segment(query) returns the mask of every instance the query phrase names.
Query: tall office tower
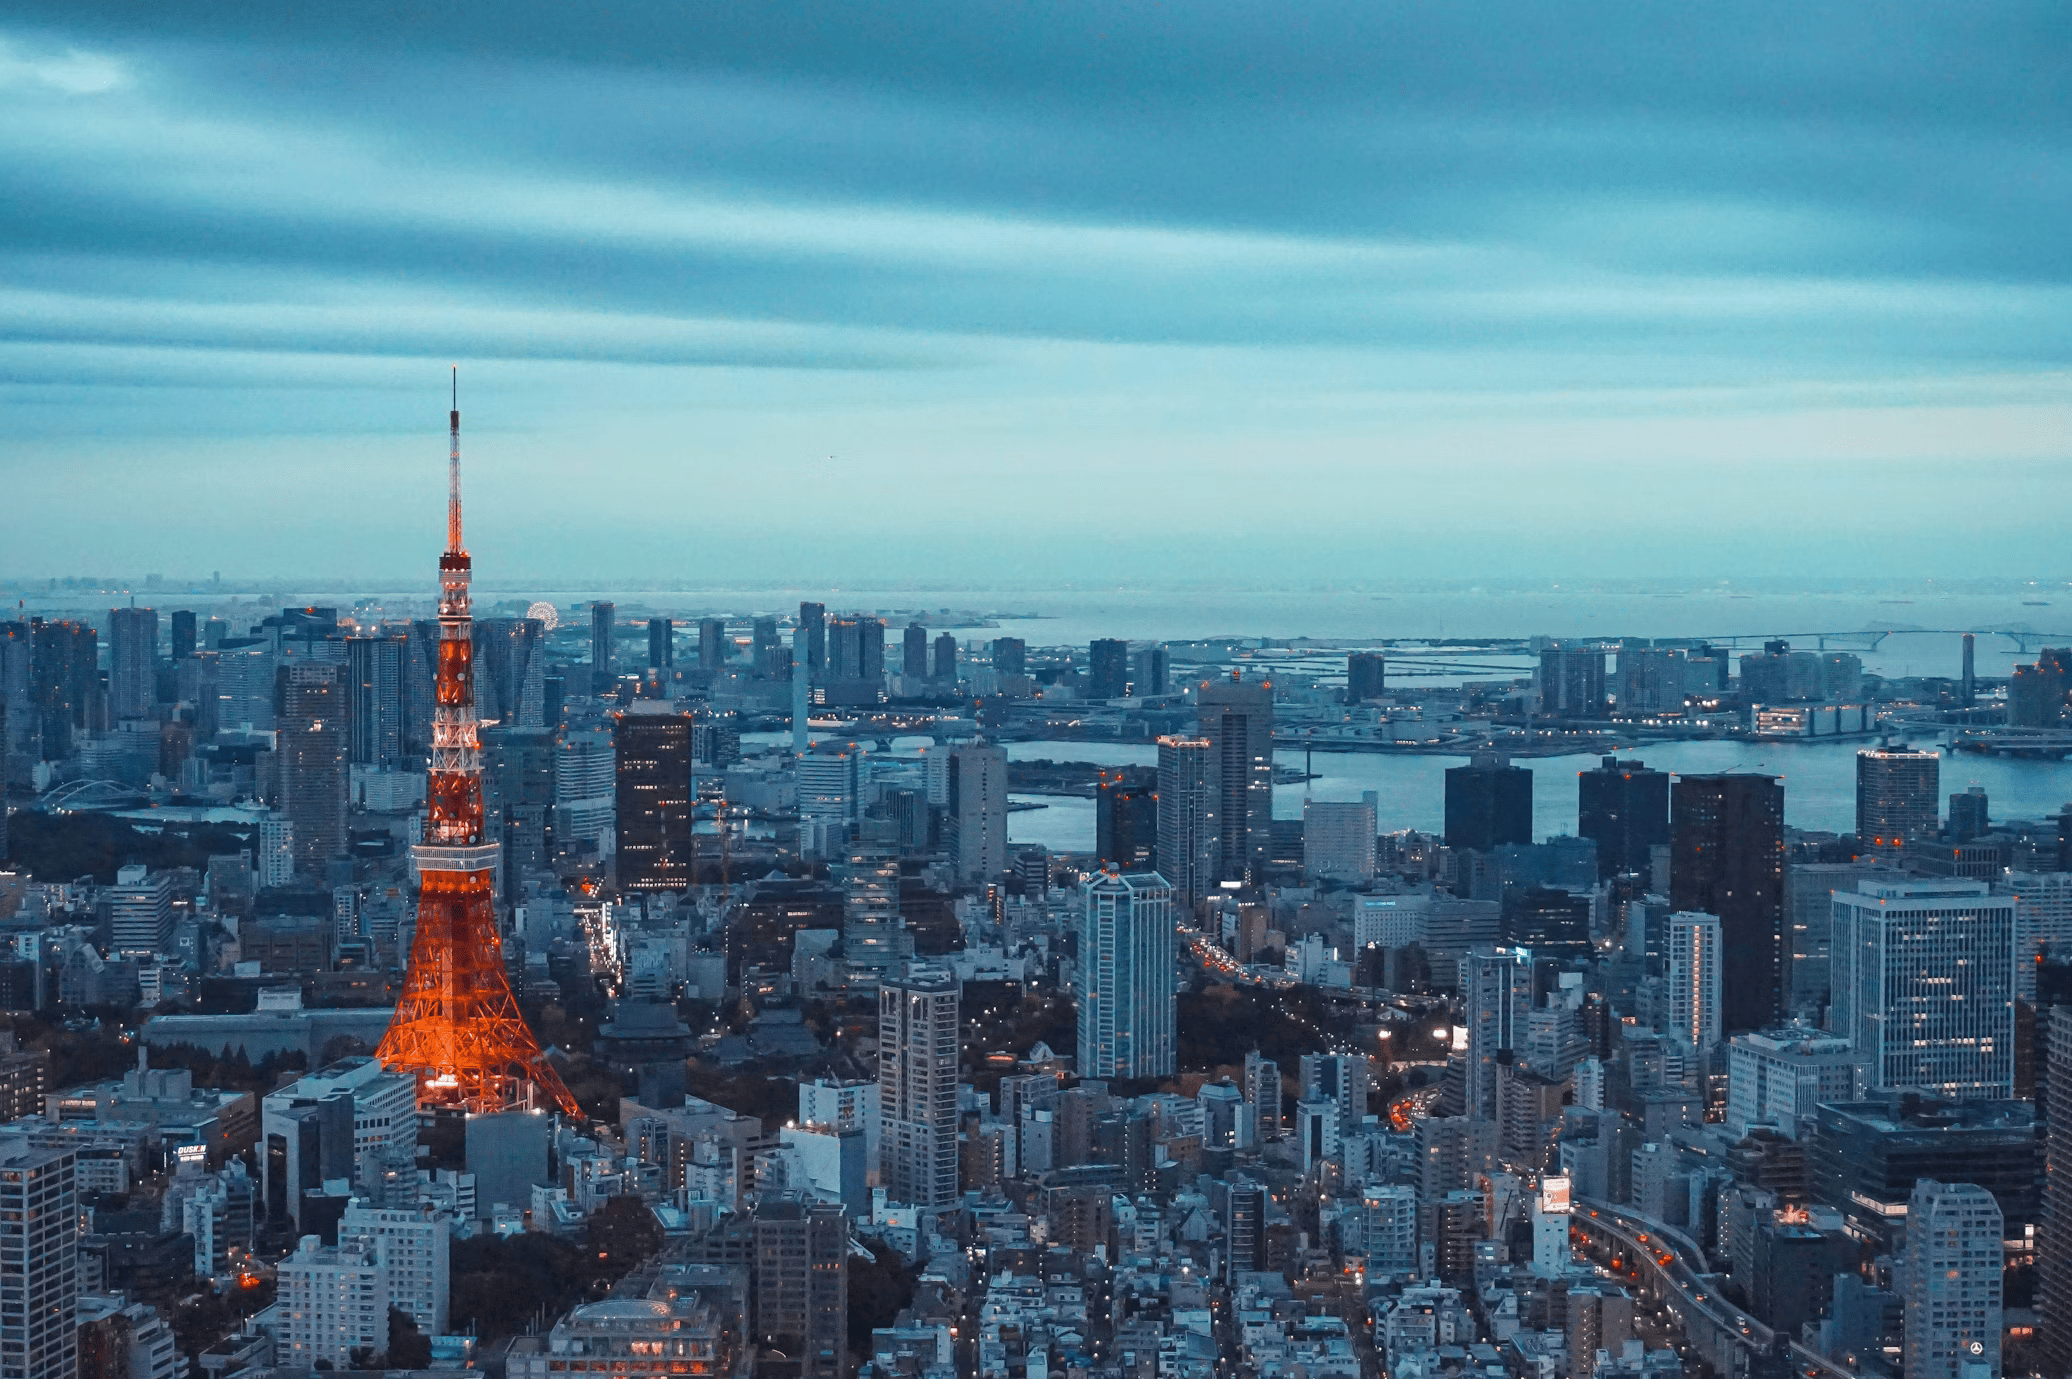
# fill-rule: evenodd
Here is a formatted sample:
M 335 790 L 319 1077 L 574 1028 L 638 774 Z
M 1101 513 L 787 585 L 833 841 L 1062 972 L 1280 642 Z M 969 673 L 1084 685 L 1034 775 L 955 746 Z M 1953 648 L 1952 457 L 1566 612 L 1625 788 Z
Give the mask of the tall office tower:
M 2037 1244 L 2039 1328 L 2047 1375 L 2072 1374 L 2072 1005 L 2059 1004 L 2048 1009 L 2047 1022 L 2039 1037 L 2047 1040 L 2047 1083 L 2040 1108 L 2046 1119 L 2045 1162 L 2042 1213 Z
M 1576 719 L 1601 719 L 1609 716 L 1606 696 L 1604 652 L 1597 648 L 1548 648 L 1541 652 L 1538 680 L 1541 712 L 1551 716 Z
M 29 622 L 31 642 L 30 695 L 38 714 L 43 760 L 57 761 L 72 756 L 74 736 L 88 728 L 89 715 L 98 696 L 98 634 L 91 626 L 68 620 L 50 622 L 32 617 Z
M 25 1137 L 0 1138 L 0 1222 L 6 1223 L 0 1243 L 0 1349 L 0 1374 L 10 1379 L 76 1379 L 79 1367 L 77 1311 L 80 1289 L 77 1249 L 79 1218 L 74 1149 L 33 1148 Z
M 1299 1067 L 1302 1100 L 1306 1102 L 1325 1102 L 1333 1106 L 1337 1119 L 1337 1134 L 1341 1143 L 1357 1131 L 1366 1116 L 1371 1069 L 1365 1056 L 1356 1054 L 1302 1054 Z
M 2031 872 L 2011 870 L 2004 877 L 2004 887 L 2015 899 L 2016 999 L 2034 1004 L 2037 998 L 2037 973 L 2047 956 L 2055 955 L 2061 960 L 2072 953 L 2072 871 Z
M 1445 773 L 1445 847 L 1485 851 L 1506 843 L 1528 844 L 1532 842 L 1533 816 L 1533 776 L 1527 768 L 1510 765 L 1506 757 L 1495 754 L 1478 754 L 1468 766 L 1449 768 Z
M 951 972 L 916 964 L 903 975 L 889 977 L 879 985 L 879 1071 L 882 1177 L 891 1200 L 924 1208 L 953 1206 L 958 1194 L 959 985 Z
M 794 665 L 806 667 L 810 678 L 818 676 L 825 669 L 826 641 L 826 609 L 823 603 L 801 601 L 797 626 L 805 631 L 805 658 L 802 662 L 797 655 L 799 648 L 794 641 Z
M 1136 651 L 1131 658 L 1132 670 L 1131 694 L 1139 698 L 1164 695 L 1170 692 L 1169 659 L 1165 646 L 1150 646 Z
M 947 631 L 936 636 L 933 645 L 933 679 L 946 684 L 954 684 L 958 679 L 958 645 L 955 636 Z
M 400 770 L 404 760 L 404 670 L 408 644 L 406 638 L 391 636 L 349 638 L 346 643 L 346 716 L 349 764 Z
M 1377 652 L 1354 652 L 1348 654 L 1348 683 L 1346 702 L 1350 704 L 1362 703 L 1382 698 L 1385 692 L 1385 654 Z
M 673 620 L 665 617 L 655 617 L 648 620 L 647 626 L 648 648 L 647 665 L 652 670 L 670 669 L 674 664 Z
M 1933 750 L 1917 751 L 1904 744 L 1858 751 L 1856 829 L 1860 844 L 1875 855 L 1895 857 L 1904 853 L 1909 837 L 1935 834 L 1938 826 L 1940 756 Z
M 1217 880 L 1217 802 L 1212 779 L 1211 743 L 1205 738 L 1168 736 L 1157 739 L 1159 758 L 1156 798 L 1157 854 L 1160 872 L 1171 881 L 1177 903 L 1189 908 L 1215 888 Z
M 126 955 L 150 955 L 168 952 L 173 936 L 173 880 L 171 872 L 151 873 L 145 865 L 135 864 L 118 868 L 116 884 L 103 893 L 110 906 L 110 947 L 115 953 Z
M 715 674 L 723 669 L 731 650 L 724 619 L 713 617 L 699 619 L 698 627 L 699 665 L 701 670 L 709 674 Z
M 197 622 L 195 613 L 191 610 L 177 610 L 170 614 L 169 624 L 170 638 L 170 659 L 177 660 L 194 655 L 197 648 Z
M 402 626 L 405 643 L 403 677 L 404 719 L 404 751 L 410 757 L 428 756 L 431 746 L 432 726 L 436 713 L 436 689 L 440 636 L 439 622 L 435 619 L 416 619 Z
M 545 625 L 540 619 L 477 619 L 472 632 L 477 719 L 524 729 L 535 729 L 544 725 Z
M 553 771 L 553 823 L 556 848 L 595 847 L 600 853 L 608 852 L 615 835 L 616 762 L 611 733 L 595 721 L 568 726 L 557 746 Z
M 798 1193 L 763 1198 L 754 1210 L 753 1316 L 756 1339 L 779 1359 L 762 1361 L 757 1368 L 803 1379 L 842 1379 L 848 1372 L 847 1262 L 850 1250 L 850 1224 L 842 1204 L 809 1200 Z
M 990 645 L 994 669 L 1004 675 L 1021 676 L 1026 674 L 1026 641 L 1020 638 L 1005 637 L 994 639 Z
M 1176 947 L 1172 889 L 1160 874 L 1102 871 L 1082 884 L 1078 965 L 1077 1064 L 1081 1077 L 1106 1078 L 1166 1077 L 1175 1071 Z
M 926 628 L 918 622 L 910 622 L 903 632 L 902 647 L 902 674 L 910 680 L 930 677 L 929 664 L 929 640 Z
M 1947 1099 L 2007 1099 L 2014 1095 L 2014 1010 L 2015 896 L 1994 895 L 1986 882 L 1952 878 L 1907 878 L 1888 882 L 1864 881 L 1855 890 L 1834 895 L 1829 1027 L 1851 1040 L 1870 1089 L 1912 1091 Z
M 1103 771 L 1097 787 L 1096 848 L 1098 861 L 1123 872 L 1157 871 L 1158 794 L 1155 786 L 1131 784 L 1124 772 Z
M 772 673 L 772 658 L 782 647 L 776 618 L 768 616 L 758 616 L 751 620 L 751 655 L 754 673 L 767 676 Z
M 845 839 L 860 815 L 861 779 L 859 754 L 854 751 L 836 752 L 808 752 L 798 757 L 795 770 L 797 807 L 802 828 L 810 823 L 835 830 L 830 839 Z
M 1645 767 L 1638 759 L 1623 761 L 1608 755 L 1594 771 L 1579 772 L 1578 835 L 1596 842 L 1600 879 L 1626 874 L 1646 875 L 1650 871 L 1652 847 L 1670 842 L 1669 813 L 1670 778 L 1667 773 Z
M 1311 876 L 1358 884 L 1371 882 L 1376 875 L 1377 795 L 1372 791 L 1360 802 L 1305 801 L 1302 838 L 1304 871 Z
M 1671 904 L 1675 910 L 1716 914 L 1721 920 L 1723 1032 L 1728 1035 L 1777 1025 L 1784 1003 L 1788 948 L 1783 916 L 1783 784 L 1776 778 L 1751 773 L 1679 776 L 1671 790 Z
M 485 825 L 491 837 L 502 844 L 506 869 L 505 895 L 519 895 L 524 872 L 549 866 L 549 827 L 556 799 L 558 749 L 555 734 L 547 730 L 496 727 L 482 731 Z M 603 791 L 609 796 L 615 789 L 615 780 L 606 780 Z
M 859 678 L 862 658 L 860 619 L 836 617 L 825 621 L 825 643 L 822 670 L 826 681 L 852 680 Z
M 1713 1048 L 1721 1042 L 1721 927 L 1718 917 L 1695 912 L 1676 912 L 1668 917 L 1665 950 L 1667 970 L 1665 984 L 1668 1030 L 1700 1053 Z
M 1948 799 L 1949 831 L 1953 842 L 1964 843 L 1991 830 L 1988 794 L 1983 787 L 1974 785 L 1961 792 L 1951 794 Z
M 693 716 L 666 701 L 638 700 L 612 717 L 615 757 L 616 875 L 623 890 L 681 892 L 693 883 L 691 775 Z
M 881 683 L 885 674 L 884 656 L 886 625 L 882 618 L 872 617 L 859 617 L 860 666 L 861 678 L 873 684 Z M 938 656 L 942 650 L 938 644 Z
M 1961 648 L 1960 703 L 1967 708 L 1976 703 L 1975 646 L 1974 633 L 1963 633 Z
M 803 757 L 809 747 L 809 709 L 811 672 L 809 666 L 809 628 L 802 622 L 793 631 L 789 672 L 791 692 L 790 726 L 792 738 L 791 749 L 795 755 Z
M 375 1055 L 389 1071 L 415 1074 L 421 1101 L 479 1112 L 499 1111 L 539 1091 L 573 1116 L 579 1110 L 520 1014 L 509 984 L 494 906 L 494 878 L 498 849 L 485 824 L 472 671 L 471 557 L 463 546 L 459 458 L 459 413 L 456 402 L 451 418 L 447 547 L 440 557 L 439 647 L 424 841 L 411 850 L 420 881 L 416 931 L 403 994 Z
M 1129 651 L 1127 642 L 1115 639 L 1095 639 L 1090 644 L 1086 697 L 1095 700 L 1107 700 L 1125 697 L 1129 690 Z
M 347 810 L 349 789 L 346 733 L 347 695 L 338 665 L 301 663 L 282 668 L 281 708 L 277 742 L 281 811 L 293 825 L 295 867 L 305 878 L 322 879 L 326 863 L 348 854 Z
M 900 869 L 896 859 L 884 856 L 857 856 L 847 864 L 830 867 L 830 878 L 842 887 L 844 900 L 842 937 L 844 953 L 852 984 L 871 987 L 904 970 L 913 953 L 913 938 L 905 929 L 900 906 Z
M 975 744 L 958 745 L 950 754 L 949 797 L 945 820 L 953 867 L 961 882 L 982 882 L 996 878 L 1007 869 L 1007 794 L 1008 760 L 1005 748 Z
M 1468 1034 L 1465 1111 L 1469 1118 L 1493 1122 L 1497 1117 L 1497 1089 L 1500 1063 L 1508 1061 L 1507 1055 L 1524 1045 L 1532 1004 L 1532 958 L 1527 950 L 1477 945 L 1460 958 L 1460 985 Z
M 41 712 L 33 695 L 35 644 L 30 624 L 24 620 L 0 621 L 0 711 L 7 712 L 10 725 L 0 739 L 0 785 L 29 783 L 35 762 L 41 760 Z
M 1246 1054 L 1243 1069 L 1245 1101 L 1256 1109 L 1257 1127 L 1253 1142 L 1260 1143 L 1279 1139 L 1282 1133 L 1282 1090 L 1279 1070 L 1276 1062 L 1263 1057 L 1256 1049 Z
M 110 609 L 109 630 L 110 658 L 109 681 L 110 717 L 116 721 L 151 717 L 155 702 L 158 620 L 155 609 L 133 607 Z
M 602 695 L 612 687 L 615 678 L 616 614 L 615 606 L 612 602 L 600 601 L 593 603 L 591 611 L 591 653 L 590 657 L 592 688 L 592 694 Z
M 2003 1252 L 2003 1215 L 1992 1193 L 1974 1184 L 1947 1184 L 1926 1177 L 1916 1182 L 1907 1204 L 1904 1271 L 1900 1284 L 1904 1309 L 1904 1379 L 1969 1379 L 1973 1376 L 1998 1376 L 2001 1371 Z
M 1211 787 L 1215 795 L 1217 880 L 1258 880 L 1264 871 L 1270 843 L 1272 819 L 1274 706 L 1270 681 L 1243 682 L 1234 675 L 1229 681 L 1207 681 L 1198 688 L 1197 703 L 1200 735 L 1210 743 Z

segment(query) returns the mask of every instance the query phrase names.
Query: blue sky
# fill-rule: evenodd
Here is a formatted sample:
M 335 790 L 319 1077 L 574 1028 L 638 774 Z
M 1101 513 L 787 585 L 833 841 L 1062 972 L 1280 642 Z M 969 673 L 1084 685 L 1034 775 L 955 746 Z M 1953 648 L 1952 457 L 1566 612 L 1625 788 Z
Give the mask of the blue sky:
M 1012 580 L 1711 574 L 2058 575 L 2072 505 L 2070 12 L 2061 6 L 1134 4 L 481 3 L 306 5 L 15 0 L 0 25 L 0 576 L 194 570 L 379 579 L 418 570 L 439 541 L 446 364 L 462 364 L 472 545 L 486 568 L 541 578 Z

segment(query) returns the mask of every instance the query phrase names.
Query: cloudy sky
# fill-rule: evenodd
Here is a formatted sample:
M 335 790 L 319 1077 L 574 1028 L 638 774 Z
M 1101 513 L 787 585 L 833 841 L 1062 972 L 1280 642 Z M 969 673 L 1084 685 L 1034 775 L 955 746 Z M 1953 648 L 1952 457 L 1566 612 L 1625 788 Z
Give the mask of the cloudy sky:
M 421 570 L 440 536 L 447 364 L 461 364 L 472 544 L 484 569 L 546 578 L 1071 580 L 1573 574 L 2061 574 L 2072 499 L 2071 10 L 2059 4 L 1918 6 L 1143 2 L 526 0 L 280 5 L 257 0 L 13 0 L 0 33 L 0 576 L 190 570 L 378 578 Z

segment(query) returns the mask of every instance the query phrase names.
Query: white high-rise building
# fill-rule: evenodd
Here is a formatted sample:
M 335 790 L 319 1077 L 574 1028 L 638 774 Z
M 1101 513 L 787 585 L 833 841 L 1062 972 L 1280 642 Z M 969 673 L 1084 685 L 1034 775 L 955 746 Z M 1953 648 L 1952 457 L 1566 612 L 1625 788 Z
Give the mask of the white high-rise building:
M 2033 1003 L 2036 997 L 2036 968 L 2042 957 L 2053 952 L 2061 956 L 2072 954 L 2072 872 L 2008 872 L 2004 883 L 2015 899 L 2016 969 L 2016 997 Z
M 1993 1196 L 1982 1187 L 1923 1179 L 1917 1182 L 1908 1201 L 1903 1275 L 1899 1282 L 1904 1308 L 1904 1379 L 1970 1379 L 1970 1375 L 1998 1376 L 2001 1371 L 2003 1248 L 2003 1216 Z
M 1366 1058 L 1356 1054 L 1313 1054 L 1301 1056 L 1299 1066 L 1302 1100 L 1306 1103 L 1328 1103 L 1333 1106 L 1336 1118 L 1336 1136 L 1341 1141 L 1355 1133 L 1366 1116 L 1371 1070 Z
M 1729 1084 L 1725 1122 L 1730 1134 L 1740 1138 L 1757 1126 L 1770 1126 L 1789 1139 L 1799 1139 L 1802 1128 L 1809 1129 L 1821 1103 L 1856 1099 L 1861 1072 L 1849 1041 L 1842 1036 L 1800 1025 L 1734 1036 L 1729 1045 Z
M 953 1205 L 958 1195 L 958 1134 L 957 1093 L 960 1065 L 960 987 L 954 975 L 939 968 L 916 965 L 902 976 L 886 978 L 879 986 L 879 1110 L 881 1126 L 881 1176 L 891 1201 L 923 1208 L 939 1208 Z
M 339 1225 L 340 1244 L 355 1240 L 374 1245 L 382 1265 L 389 1303 L 412 1315 L 423 1335 L 438 1335 L 447 1332 L 450 1282 L 449 1246 L 454 1223 L 447 1214 L 429 1209 L 379 1209 L 356 1200 L 344 1212 Z
M 799 1119 L 802 1124 L 830 1126 L 839 1129 L 861 1128 L 865 1134 L 868 1172 L 874 1176 L 880 1172 L 882 1126 L 880 1112 L 881 1084 L 869 1081 L 846 1082 L 817 1079 L 799 1083 Z
M 1529 1014 L 1532 1006 L 1532 961 L 1529 951 L 1518 948 L 1477 946 L 1460 959 L 1460 984 L 1468 1033 L 1465 1115 L 1476 1120 L 1496 1120 L 1499 1053 L 1520 1048 L 1527 1035 Z
M 2007 1099 L 2014 1093 L 2014 896 L 1993 894 L 1985 882 L 1957 879 L 1908 878 L 1891 882 L 1862 882 L 1856 891 L 1835 893 L 1829 1027 L 1850 1040 L 1872 1090 L 1911 1090 L 1948 1099 Z
M 80 1291 L 77 1260 L 78 1214 L 74 1150 L 32 1148 L 25 1137 L 0 1137 L 0 1375 L 10 1379 L 74 1379 L 78 1369 L 77 1315 Z
M 1671 915 L 1666 922 L 1665 949 L 1666 970 L 1665 989 L 1668 1031 L 1700 1052 L 1713 1048 L 1722 1037 L 1721 992 L 1721 928 L 1718 916 L 1685 910 Z
M 111 905 L 111 945 L 118 954 L 141 956 L 163 953 L 171 945 L 173 929 L 173 890 L 171 873 L 162 871 L 153 876 L 143 864 L 119 868 L 115 885 L 105 893 Z
M 1166 1076 L 1176 1071 L 1176 944 L 1172 889 L 1161 874 L 1101 872 L 1082 885 L 1077 1004 L 1078 1070 L 1083 1078 L 1133 1078 Z
M 297 1250 L 277 1266 L 277 1303 L 284 1360 L 298 1368 L 313 1368 L 322 1360 L 334 1369 L 350 1369 L 355 1349 L 384 1350 L 388 1342 L 388 1286 L 376 1244 L 362 1239 L 326 1247 L 316 1235 L 302 1236 Z
M 261 888 L 285 887 L 291 883 L 294 875 L 294 826 L 283 814 L 271 813 L 260 818 L 257 825 L 257 854 L 254 860 L 258 883 Z
M 951 752 L 945 824 L 952 862 L 959 880 L 967 882 L 984 882 L 998 878 L 1007 868 L 1008 759 L 1005 748 L 966 743 Z
M 1304 871 L 1310 876 L 1354 883 L 1371 882 L 1376 874 L 1377 794 L 1369 791 L 1360 802 L 1305 801 L 1303 816 Z
M 595 721 L 566 728 L 554 753 L 554 826 L 557 846 L 594 846 L 602 853 L 610 852 L 616 841 L 616 750 L 611 731 L 604 723 Z

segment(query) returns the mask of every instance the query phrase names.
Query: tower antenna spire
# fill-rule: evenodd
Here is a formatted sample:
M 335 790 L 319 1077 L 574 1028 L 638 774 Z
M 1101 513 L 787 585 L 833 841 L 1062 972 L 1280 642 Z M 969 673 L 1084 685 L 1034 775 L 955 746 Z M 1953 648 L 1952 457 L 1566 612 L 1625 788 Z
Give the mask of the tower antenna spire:
M 449 505 L 448 518 L 448 552 L 457 554 L 463 551 L 459 445 L 460 419 L 457 400 L 457 363 L 452 368 L 452 408 L 450 415 Z

